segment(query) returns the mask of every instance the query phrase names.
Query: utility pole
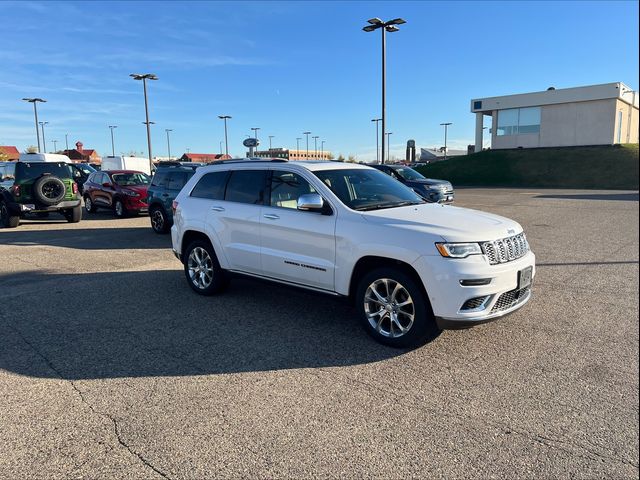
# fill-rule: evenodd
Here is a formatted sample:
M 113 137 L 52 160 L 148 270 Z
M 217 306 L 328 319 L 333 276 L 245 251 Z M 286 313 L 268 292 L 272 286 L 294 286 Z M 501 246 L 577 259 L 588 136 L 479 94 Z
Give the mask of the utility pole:
M 271 135 L 267 138 L 269 138 L 269 150 L 273 149 L 272 148 L 272 138 L 275 138 L 273 137 L 275 136 Z
M 392 132 L 388 132 L 386 133 L 387 141 L 387 159 L 391 158 L 390 157 L 390 135 L 394 133 Z
M 223 120 L 224 121 L 225 141 L 225 153 L 228 157 L 229 154 L 228 151 L 228 146 L 227 125 L 227 120 L 232 118 L 231 116 L 227 115 L 219 115 L 218 118 Z
M 146 80 L 158 80 L 158 77 L 154 74 L 148 73 L 150 74 L 129 74 L 135 80 L 142 80 L 143 84 L 144 97 L 145 107 L 147 138 L 148 146 L 148 154 L 150 169 L 152 173 L 154 169 L 152 158 L 152 152 L 150 134 L 150 126 L 153 122 L 149 122 L 148 104 L 147 95 Z
M 309 135 L 312 133 L 307 131 L 302 133 L 306 136 L 306 158 L 308 161 L 309 157 Z
M 112 156 L 115 157 L 114 135 L 114 134 L 113 130 L 118 127 L 115 125 L 110 125 L 107 127 L 109 127 L 111 135 L 112 151 Z
M 44 130 L 44 126 L 50 122 L 39 122 L 42 132 L 42 142 L 45 154 L 47 153 L 45 135 Z M 35 103 L 34 104 L 35 106 Z
M 324 145 L 325 141 L 323 139 L 321 142 L 321 158 L 324 159 L 324 155 L 323 157 L 324 151 Z
M 315 139 L 314 140 L 314 153 L 316 160 L 317 158 L 317 141 L 319 137 L 320 136 L 315 136 L 311 138 Z
M 439 125 L 444 126 L 444 160 L 448 159 L 447 158 L 447 127 L 453 124 L 450 122 L 445 122 L 447 123 L 442 123 Z
M 372 119 L 371 122 L 375 122 L 376 134 L 376 163 L 380 163 L 379 152 L 379 141 L 378 134 L 379 130 L 378 123 L 383 119 L 379 118 L 375 118 L 377 119 Z
M 55 140 L 52 140 L 52 142 L 54 146 L 53 153 L 56 153 L 57 149 L 57 142 L 59 141 Z
M 38 126 L 39 124 L 37 112 L 37 105 L 36 107 L 37 102 L 47 103 L 46 102 L 46 100 L 39 98 L 23 98 L 22 100 L 33 104 L 34 108 L 35 123 L 35 127 L 37 136 L 38 154 L 39 153 L 41 152 L 40 139 L 39 129 Z M 45 149 L 46 151 L 46 147 L 45 145 Z
M 168 160 L 171 161 L 171 157 L 170 144 L 169 132 L 172 132 L 172 129 L 165 129 L 166 134 L 167 138 L 168 156 Z

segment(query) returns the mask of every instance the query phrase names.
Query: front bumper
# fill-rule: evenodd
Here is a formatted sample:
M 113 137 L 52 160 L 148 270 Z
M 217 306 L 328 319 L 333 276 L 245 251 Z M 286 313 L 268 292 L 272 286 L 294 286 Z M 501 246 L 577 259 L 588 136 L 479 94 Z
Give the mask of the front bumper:
M 436 203 L 451 203 L 454 201 L 455 195 L 453 191 L 435 190 L 428 190 L 425 192 L 420 193 L 427 196 L 428 201 Z
M 148 204 L 141 200 L 135 197 L 125 197 L 124 202 L 125 200 L 125 208 L 129 211 L 133 212 L 134 211 L 140 213 L 148 213 Z
M 530 251 L 525 256 L 513 261 L 496 265 L 490 265 L 488 259 L 483 255 L 473 255 L 463 259 L 453 259 L 436 256 L 423 256 L 415 262 L 414 267 L 420 276 L 427 292 L 437 322 L 441 329 L 464 328 L 496 319 L 513 312 L 525 305 L 531 299 L 531 287 L 519 289 L 518 280 L 519 272 L 531 267 L 531 280 L 535 279 L 535 255 Z M 462 308 L 468 300 L 485 297 L 485 301 L 476 308 Z M 490 280 L 486 285 L 462 286 L 461 280 L 473 281 Z

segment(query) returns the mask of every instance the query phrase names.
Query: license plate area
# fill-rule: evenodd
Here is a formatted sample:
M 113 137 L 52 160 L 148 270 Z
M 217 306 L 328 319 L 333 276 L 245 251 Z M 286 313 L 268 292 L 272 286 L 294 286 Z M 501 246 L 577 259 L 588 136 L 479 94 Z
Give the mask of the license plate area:
M 519 290 L 530 286 L 532 281 L 532 271 L 534 267 L 530 266 L 518 272 L 518 288 Z

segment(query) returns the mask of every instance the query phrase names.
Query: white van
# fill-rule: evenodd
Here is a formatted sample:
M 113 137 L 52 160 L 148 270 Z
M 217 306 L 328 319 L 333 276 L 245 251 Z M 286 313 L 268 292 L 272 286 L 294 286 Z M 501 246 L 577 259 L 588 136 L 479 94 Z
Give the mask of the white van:
M 19 157 L 19 161 L 24 162 L 57 162 L 72 163 L 68 156 L 60 154 L 42 153 L 20 153 Z
M 101 170 L 131 170 L 143 172 L 151 176 L 149 161 L 147 158 L 139 157 L 115 156 L 107 156 L 102 158 L 101 166 Z

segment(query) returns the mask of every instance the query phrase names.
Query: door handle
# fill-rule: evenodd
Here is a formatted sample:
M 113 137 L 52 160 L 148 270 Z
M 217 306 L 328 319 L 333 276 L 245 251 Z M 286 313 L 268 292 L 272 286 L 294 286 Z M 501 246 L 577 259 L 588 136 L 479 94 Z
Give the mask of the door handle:
M 225 208 L 220 206 L 212 206 L 211 209 L 213 211 L 220 212 L 225 211 Z
M 268 219 L 275 220 L 281 218 L 277 215 L 275 214 L 264 214 L 263 216 Z

